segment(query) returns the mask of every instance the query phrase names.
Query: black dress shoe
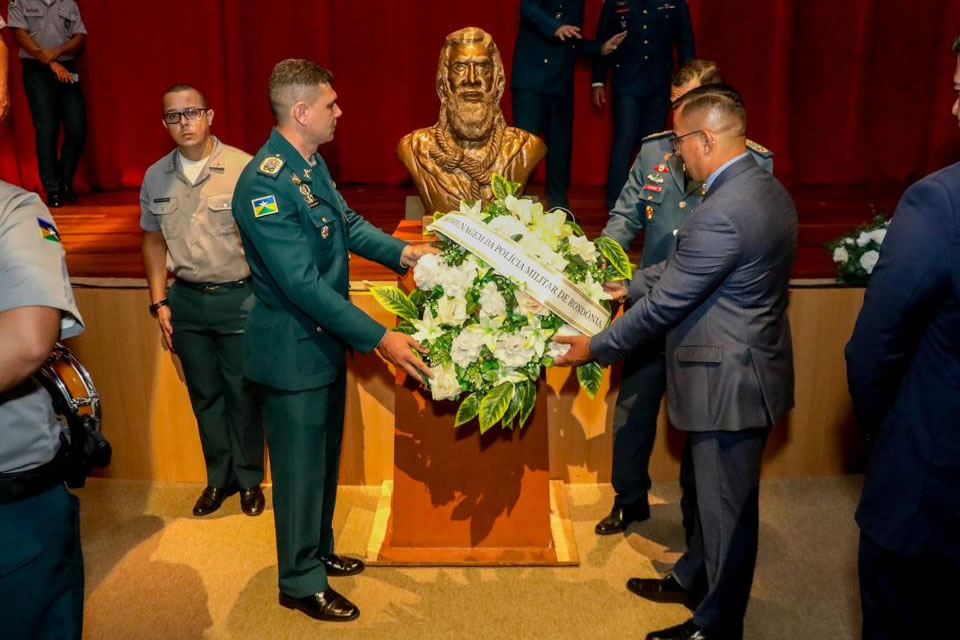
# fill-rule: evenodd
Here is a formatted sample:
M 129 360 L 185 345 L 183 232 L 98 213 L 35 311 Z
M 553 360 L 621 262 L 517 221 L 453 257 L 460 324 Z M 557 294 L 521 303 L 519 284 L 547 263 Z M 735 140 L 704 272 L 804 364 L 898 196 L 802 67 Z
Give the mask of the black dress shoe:
M 74 190 L 68 187 L 69 188 L 64 189 L 63 194 L 63 200 L 69 203 L 76 203 L 78 198 Z
M 52 192 L 47 194 L 47 206 L 50 208 L 58 208 L 63 206 L 64 202 L 62 194 L 58 192 Z
M 263 512 L 265 504 L 265 499 L 260 486 L 256 486 L 251 488 L 240 490 L 240 497 L 241 509 L 246 515 L 253 516 L 258 516 Z
M 596 534 L 601 535 L 610 535 L 623 532 L 633 522 L 641 522 L 650 518 L 650 513 L 648 503 L 640 503 L 636 505 L 624 506 L 614 506 L 611 512 L 596 525 L 595 530 Z
M 297 609 L 318 620 L 333 621 L 347 621 L 355 619 L 359 616 L 359 609 L 347 599 L 332 588 L 302 598 L 296 598 L 280 592 L 279 603 L 289 609 Z
M 715 636 L 709 633 L 694 623 L 692 619 L 682 624 L 657 631 L 647 633 L 646 640 L 714 640 Z
M 648 600 L 660 603 L 677 603 L 688 604 L 690 597 L 688 591 L 678 582 L 671 572 L 661 579 L 630 578 L 627 582 L 627 589 L 635 594 Z
M 224 488 L 210 487 L 206 487 L 194 505 L 193 512 L 193 516 L 203 516 L 208 515 L 218 510 L 224 501 L 232 492 Z
M 324 565 L 328 576 L 346 576 L 359 574 L 365 569 L 365 565 L 361 560 L 344 556 L 340 556 L 335 554 L 329 554 L 320 558 Z

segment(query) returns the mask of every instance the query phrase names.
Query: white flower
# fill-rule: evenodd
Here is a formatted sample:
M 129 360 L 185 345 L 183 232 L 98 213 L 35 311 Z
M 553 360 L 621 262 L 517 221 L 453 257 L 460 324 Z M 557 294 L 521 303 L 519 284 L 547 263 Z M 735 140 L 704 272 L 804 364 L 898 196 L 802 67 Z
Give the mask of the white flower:
M 459 213 L 479 221 L 482 221 L 485 216 L 482 212 L 482 203 L 480 200 L 474 201 L 473 205 L 467 205 L 465 201 L 461 200 L 459 208 Z
M 859 262 L 867 274 L 871 274 L 879 258 L 879 253 L 873 249 L 865 252 L 860 258 Z
M 436 278 L 437 283 L 441 286 L 447 296 L 458 297 L 462 297 L 472 285 L 477 273 L 477 265 L 474 261 L 465 259 L 458 267 L 449 267 L 441 268 Z
M 516 305 L 514 312 L 521 315 L 545 315 L 550 313 L 547 308 L 532 296 L 523 291 L 518 289 L 515 293 Z
M 489 281 L 481 290 L 478 302 L 480 307 L 479 311 L 481 315 L 490 316 L 498 316 L 506 313 L 506 302 L 503 296 L 499 292 L 495 283 Z
M 594 263 L 599 256 L 599 253 L 596 249 L 594 243 L 588 240 L 585 236 L 569 236 L 569 244 L 571 253 L 578 256 L 589 264 Z
M 534 351 L 538 358 L 543 357 L 546 347 L 547 340 L 554 334 L 553 330 L 542 328 L 539 317 L 535 316 L 531 316 L 528 321 L 528 325 L 521 329 L 521 334 L 526 338 L 526 346 Z
M 612 297 L 608 292 L 603 289 L 602 283 L 594 280 L 592 274 L 588 273 L 585 282 L 580 285 L 587 296 L 596 303 L 602 300 L 608 300 Z
M 870 242 L 871 238 L 868 232 L 862 230 L 856 239 L 856 244 L 861 247 L 865 246 Z
M 419 259 L 414 269 L 414 279 L 418 288 L 427 291 L 431 290 L 440 283 L 439 278 L 442 271 L 448 268 L 444 259 L 436 254 L 426 254 Z
M 849 237 L 848 237 L 844 239 L 844 242 L 849 245 L 851 245 L 855 244 L 855 240 L 853 238 Z
M 524 374 L 520 373 L 513 369 L 509 368 L 501 368 L 498 373 L 498 376 L 492 385 L 495 387 L 505 382 L 520 383 L 527 381 L 529 379 Z
M 518 219 L 512 216 L 499 216 L 492 219 L 488 226 L 493 230 L 509 238 L 517 240 L 516 236 L 523 236 L 527 234 L 529 230 L 525 224 Z
M 560 239 L 573 235 L 573 230 L 565 224 L 566 220 L 566 214 L 563 210 L 555 209 L 548 213 L 541 215 L 534 215 L 533 219 L 534 231 L 541 240 L 549 246 L 552 250 L 557 250 Z
M 849 254 L 844 247 L 838 247 L 834 249 L 832 258 L 834 262 L 839 263 L 846 263 L 849 259 Z
M 412 320 L 412 323 L 417 330 L 412 337 L 419 341 L 429 341 L 441 337 L 445 333 L 441 326 L 441 323 L 436 320 L 429 305 L 427 305 L 424 310 L 423 316 L 422 320 Z
M 525 336 L 519 333 L 503 334 L 497 339 L 496 346 L 493 352 L 494 357 L 505 367 L 519 367 L 527 364 L 534 358 L 535 354 L 533 349 L 527 345 L 527 341 Z
M 547 352 L 547 356 L 556 359 L 565 354 L 569 351 L 571 345 L 554 342 L 550 342 Z M 582 335 L 582 333 L 570 325 L 568 324 L 557 330 L 555 336 L 575 336 Z
M 480 355 L 480 350 L 484 343 L 484 336 L 481 331 L 473 330 L 476 325 L 472 325 L 465 330 L 460 332 L 452 341 L 450 354 L 453 362 L 462 367 L 466 367 L 470 364 L 478 359 Z
M 869 232 L 870 238 L 879 245 L 884 241 L 885 236 L 887 232 L 886 228 L 879 228 Z
M 441 366 L 431 368 L 434 377 L 430 381 L 430 387 L 433 400 L 440 400 L 455 399 L 461 394 L 461 388 L 457 377 L 455 368 L 453 364 L 448 363 Z
M 463 297 L 455 298 L 445 296 L 438 299 L 438 315 L 440 322 L 446 325 L 459 326 L 466 320 L 468 316 L 466 310 L 466 301 Z
M 535 214 L 538 216 L 542 214 L 543 208 L 541 204 L 525 198 L 519 199 L 509 194 L 505 199 L 504 203 L 507 209 L 525 224 L 530 224 Z

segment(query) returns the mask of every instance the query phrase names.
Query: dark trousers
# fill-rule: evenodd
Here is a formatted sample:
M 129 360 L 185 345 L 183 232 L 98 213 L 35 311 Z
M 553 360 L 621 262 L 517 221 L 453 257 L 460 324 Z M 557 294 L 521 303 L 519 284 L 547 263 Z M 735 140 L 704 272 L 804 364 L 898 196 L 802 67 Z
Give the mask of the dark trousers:
M 956 602 L 957 587 L 944 587 L 940 581 L 946 578 L 949 584 L 955 584 L 956 577 L 960 572 L 960 565 L 941 559 L 933 559 L 925 556 L 911 557 L 886 549 L 861 531 L 859 554 L 859 566 L 861 605 L 863 617 L 862 640 L 880 640 L 910 638 L 944 638 L 957 636 L 957 625 L 952 619 L 951 608 Z
M 61 192 L 72 187 L 72 183 L 86 138 L 86 125 L 84 101 L 79 83 L 60 83 L 48 66 L 34 60 L 23 60 L 22 75 L 26 95 L 34 123 L 39 174 L 43 188 L 48 194 Z M 71 72 L 76 72 L 75 61 L 63 61 L 63 65 Z M 58 141 L 62 123 L 64 135 L 62 147 L 58 150 Z
M 628 176 L 635 152 L 639 147 L 643 138 L 662 129 L 665 123 L 669 107 L 668 95 L 656 96 L 637 96 L 621 95 L 614 89 L 611 104 L 614 124 L 605 200 L 607 211 L 613 209 Z
M 546 168 L 546 196 L 550 207 L 562 207 L 568 209 L 567 191 L 570 183 L 573 128 L 573 97 L 569 95 L 550 96 L 527 90 L 514 90 L 512 94 L 514 121 L 516 127 L 542 137 L 547 145 Z
M 79 501 L 61 484 L 41 494 L 9 504 L 0 504 L 0 626 L 0 635 L 7 640 L 80 640 L 82 633 L 84 577 L 79 524 Z
M 333 552 L 333 516 L 336 500 L 345 403 L 346 374 L 342 373 L 332 385 L 304 391 L 284 391 L 262 386 L 264 415 L 273 484 L 273 501 L 278 560 L 279 590 L 294 597 L 304 597 L 328 588 L 326 570 L 319 558 Z
M 723 640 L 737 640 L 742 637 L 742 627 L 750 593 L 756 560 L 759 523 L 759 480 L 762 455 L 769 428 L 730 432 L 688 432 L 681 464 L 680 481 L 683 492 L 681 505 L 688 549 L 673 568 L 674 577 L 700 602 L 694 611 L 694 623 L 713 631 Z
M 167 293 L 172 314 L 173 344 L 181 360 L 192 407 L 197 420 L 206 467 L 208 486 L 222 488 L 248 488 L 261 485 L 264 473 L 264 438 L 256 388 L 243 374 L 244 330 L 247 315 L 255 300 L 250 284 L 204 293 L 178 282 Z
M 612 483 L 616 493 L 615 506 L 623 507 L 648 503 L 648 495 L 651 485 L 648 467 L 657 432 L 657 419 L 665 386 L 665 367 L 664 354 L 662 348 L 635 351 L 624 360 L 620 388 L 615 407 L 613 422 L 614 435 L 612 465 Z

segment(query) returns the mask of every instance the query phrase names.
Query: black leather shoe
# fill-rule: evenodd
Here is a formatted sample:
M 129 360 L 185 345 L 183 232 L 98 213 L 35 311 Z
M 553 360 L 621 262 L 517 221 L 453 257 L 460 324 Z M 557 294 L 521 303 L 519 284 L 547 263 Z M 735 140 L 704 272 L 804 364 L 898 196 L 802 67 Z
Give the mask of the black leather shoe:
M 627 582 L 627 587 L 629 591 L 645 599 L 660 603 L 677 603 L 688 604 L 690 599 L 688 591 L 678 582 L 671 572 L 661 579 L 630 578 Z
M 47 194 L 47 206 L 50 208 L 58 208 L 63 206 L 64 202 L 62 194 L 58 192 L 52 192 Z
M 198 517 L 208 515 L 218 510 L 224 501 L 231 492 L 226 488 L 206 487 L 196 502 L 193 509 L 193 515 Z
M 75 192 L 72 188 L 69 187 L 63 190 L 63 200 L 69 203 L 76 203 L 78 198 Z
M 346 576 L 359 574 L 365 569 L 365 565 L 361 560 L 344 556 L 340 556 L 335 554 L 329 554 L 320 558 L 324 565 L 328 576 Z
M 296 598 L 280 592 L 279 603 L 286 608 L 300 610 L 314 619 L 328 621 L 349 621 L 355 619 L 359 616 L 359 609 L 347 599 L 332 588 L 302 598 Z
M 614 506 L 611 512 L 596 525 L 595 529 L 595 533 L 599 535 L 610 535 L 624 532 L 631 523 L 636 522 L 641 522 L 650 518 L 650 513 L 648 503 L 640 503 L 636 505 L 626 506 Z
M 240 490 L 240 498 L 241 508 L 244 513 L 249 516 L 258 516 L 263 512 L 265 504 L 265 499 L 260 486 L 256 486 L 251 488 Z
M 682 624 L 657 631 L 647 633 L 646 640 L 710 640 L 719 639 L 694 623 L 692 619 Z

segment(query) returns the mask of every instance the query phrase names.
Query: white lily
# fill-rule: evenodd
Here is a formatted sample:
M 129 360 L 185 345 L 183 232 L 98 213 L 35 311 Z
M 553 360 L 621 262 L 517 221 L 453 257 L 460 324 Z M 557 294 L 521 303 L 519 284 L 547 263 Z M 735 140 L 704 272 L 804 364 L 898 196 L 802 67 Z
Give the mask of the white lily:
M 539 316 L 527 316 L 528 325 L 520 329 L 526 340 L 526 346 L 534 350 L 538 358 L 543 356 L 546 349 L 547 342 L 552 336 L 554 332 L 552 329 L 543 329 Z
M 416 340 L 421 342 L 434 340 L 444 335 L 445 332 L 442 327 L 440 321 L 433 316 L 431 307 L 428 304 L 425 309 L 421 320 L 411 320 L 411 322 L 417 330 L 412 336 Z
M 573 235 L 569 237 L 570 252 L 581 258 L 589 264 L 595 262 L 600 255 L 593 242 L 589 241 L 586 237 Z
M 530 225 L 533 219 L 542 215 L 543 207 L 541 203 L 535 203 L 531 200 L 526 198 L 519 199 L 512 195 L 508 195 L 504 201 L 506 208 L 526 225 Z
M 482 344 L 486 346 L 492 353 L 496 347 L 498 337 L 500 332 L 500 327 L 504 324 L 505 316 L 500 315 L 498 316 L 480 316 L 477 323 L 469 326 L 466 330 L 478 333 Z
M 460 213 L 478 221 L 483 221 L 485 216 L 482 212 L 482 203 L 480 200 L 474 201 L 473 205 L 468 205 L 465 201 L 461 200 L 459 208 L 459 213 Z
M 585 282 L 581 284 L 581 286 L 588 297 L 595 302 L 598 302 L 602 300 L 609 300 L 612 296 L 603 289 L 602 283 L 598 282 L 594 280 L 592 274 L 588 273 Z
M 464 298 L 454 298 L 445 296 L 438 299 L 438 312 L 440 323 L 452 326 L 459 326 L 467 319 L 468 315 L 466 311 L 466 302 Z

